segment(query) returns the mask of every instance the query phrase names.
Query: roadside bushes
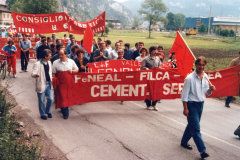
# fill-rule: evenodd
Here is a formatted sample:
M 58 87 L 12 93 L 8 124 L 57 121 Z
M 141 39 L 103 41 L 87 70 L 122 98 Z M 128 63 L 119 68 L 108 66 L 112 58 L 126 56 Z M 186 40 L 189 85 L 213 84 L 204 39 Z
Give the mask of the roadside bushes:
M 18 123 L 15 117 L 10 115 L 10 110 L 13 106 L 9 103 L 7 103 L 5 93 L 7 93 L 0 89 L 0 159 L 5 160 L 36 160 L 41 159 L 41 150 L 38 146 L 38 144 L 29 146 L 26 142 L 28 141 L 24 138 L 24 136 L 23 131 L 20 130 Z

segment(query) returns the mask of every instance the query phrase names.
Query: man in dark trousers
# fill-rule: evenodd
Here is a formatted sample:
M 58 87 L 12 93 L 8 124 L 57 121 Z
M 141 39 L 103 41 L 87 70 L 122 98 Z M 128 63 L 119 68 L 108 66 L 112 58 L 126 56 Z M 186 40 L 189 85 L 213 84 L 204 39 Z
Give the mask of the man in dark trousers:
M 206 98 L 205 94 L 209 95 L 216 89 L 214 85 L 209 84 L 207 74 L 204 72 L 205 66 L 207 63 L 206 59 L 202 56 L 197 58 L 195 62 L 196 70 L 187 76 L 184 81 L 184 84 L 181 97 L 183 104 L 183 113 L 187 118 L 188 123 L 184 132 L 181 142 L 181 146 L 187 149 L 192 150 L 192 148 L 188 143 L 192 136 L 200 154 L 201 158 L 205 158 L 210 156 L 209 155 L 206 151 L 206 148 L 202 139 L 202 137 L 200 131 L 200 121 L 203 109 L 203 105 Z
M 40 60 L 42 58 L 44 58 L 42 52 L 43 54 L 43 50 L 48 49 L 50 50 L 49 46 L 47 44 L 47 39 L 43 39 L 41 40 L 42 44 L 39 48 L 38 46 L 37 53 L 37 59 Z
M 150 55 L 145 58 L 142 62 L 141 66 L 141 70 L 148 70 L 156 67 L 160 67 L 160 61 L 158 57 L 156 56 L 157 48 L 155 46 L 151 46 L 149 50 L 150 54 Z M 158 108 L 156 106 L 157 101 L 154 101 L 147 99 L 145 100 L 146 104 L 148 110 L 152 110 L 152 109 L 156 111 L 158 111 Z
M 27 38 L 26 34 L 24 34 L 22 35 L 23 39 L 19 42 L 19 47 L 21 50 L 21 72 L 19 73 L 26 72 L 27 72 L 27 68 L 29 60 L 29 51 L 31 48 L 31 41 L 27 39 Z
M 232 60 L 229 66 L 230 67 L 231 67 L 235 66 L 240 65 L 240 50 L 239 53 L 239 57 Z M 234 96 L 228 96 L 225 103 L 225 107 L 230 108 L 230 106 L 229 105 L 233 97 Z M 240 71 L 239 74 L 240 76 Z M 240 91 L 239 94 L 240 96 Z

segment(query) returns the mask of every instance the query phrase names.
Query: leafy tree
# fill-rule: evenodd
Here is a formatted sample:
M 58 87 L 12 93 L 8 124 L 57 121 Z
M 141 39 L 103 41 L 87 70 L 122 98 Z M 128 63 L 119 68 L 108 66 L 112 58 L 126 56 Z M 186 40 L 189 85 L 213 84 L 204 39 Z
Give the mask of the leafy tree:
M 58 1 L 56 0 L 16 0 L 16 2 L 15 3 L 11 5 L 11 11 L 23 13 L 32 14 L 47 14 L 60 12 L 59 11 Z
M 107 26 L 110 28 L 114 28 L 114 24 L 113 26 L 112 22 L 108 22 Z
M 6 0 L 6 3 L 7 7 L 6 8 L 10 10 L 11 10 L 11 6 L 17 2 L 19 0 Z
M 230 36 L 234 36 L 235 34 L 235 33 L 231 28 L 230 32 Z
M 166 24 L 166 29 L 169 30 L 178 30 L 179 28 L 183 29 L 185 24 L 185 15 L 181 14 L 182 13 L 175 14 L 171 12 L 169 12 L 166 16 L 166 17 L 168 21 L 167 26 Z
M 140 24 L 140 21 L 135 15 L 133 25 L 134 29 L 138 28 Z
M 162 21 L 166 21 L 166 19 L 160 15 L 167 12 L 168 8 L 166 6 L 162 1 L 163 0 L 145 0 L 141 5 L 141 9 L 137 11 L 142 15 L 144 20 L 149 22 L 149 29 L 148 27 L 149 35 L 149 39 L 151 36 L 151 26 L 157 24 L 157 22 Z
M 198 32 L 203 34 L 204 33 L 207 31 L 206 25 L 203 23 L 199 26 L 198 31 Z

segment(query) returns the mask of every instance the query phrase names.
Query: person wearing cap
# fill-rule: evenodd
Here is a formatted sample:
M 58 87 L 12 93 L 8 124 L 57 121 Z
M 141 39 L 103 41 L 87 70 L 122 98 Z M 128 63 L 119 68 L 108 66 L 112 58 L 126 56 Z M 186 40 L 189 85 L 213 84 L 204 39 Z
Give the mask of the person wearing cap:
M 53 40 L 57 39 L 56 34 L 57 33 L 52 33 L 52 40 Z
M 13 69 L 13 77 L 16 78 L 16 53 L 17 49 L 14 45 L 14 44 L 13 40 L 9 40 L 7 43 L 9 44 L 5 46 L 1 49 L 4 51 L 6 51 L 7 55 L 8 73 L 9 71 L 8 75 L 10 76 L 11 70 L 12 67 Z
M 0 33 L 1 38 L 9 37 L 8 36 L 8 32 L 4 29 L 6 28 L 2 27 Z
M 26 34 L 21 35 L 23 36 L 23 38 L 19 43 L 19 47 L 21 50 L 21 72 L 19 73 L 26 72 L 27 72 L 27 68 L 29 60 L 29 51 L 31 48 L 31 41 L 27 39 L 27 38 Z
M 13 37 L 13 36 L 12 32 L 9 32 L 8 35 L 8 37 L 12 39 Z

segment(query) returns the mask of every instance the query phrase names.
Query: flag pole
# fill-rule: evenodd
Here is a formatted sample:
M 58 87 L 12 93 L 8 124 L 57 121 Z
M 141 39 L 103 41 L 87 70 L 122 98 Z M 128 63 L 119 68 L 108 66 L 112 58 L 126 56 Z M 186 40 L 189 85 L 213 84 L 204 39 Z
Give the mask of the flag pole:
M 191 50 L 182 36 L 179 32 L 178 30 L 177 34 L 179 34 L 185 44 L 192 55 L 194 59 L 195 61 L 196 59 L 196 58 L 192 51 Z M 213 86 L 208 77 L 206 76 L 207 81 L 209 82 L 210 86 Z

